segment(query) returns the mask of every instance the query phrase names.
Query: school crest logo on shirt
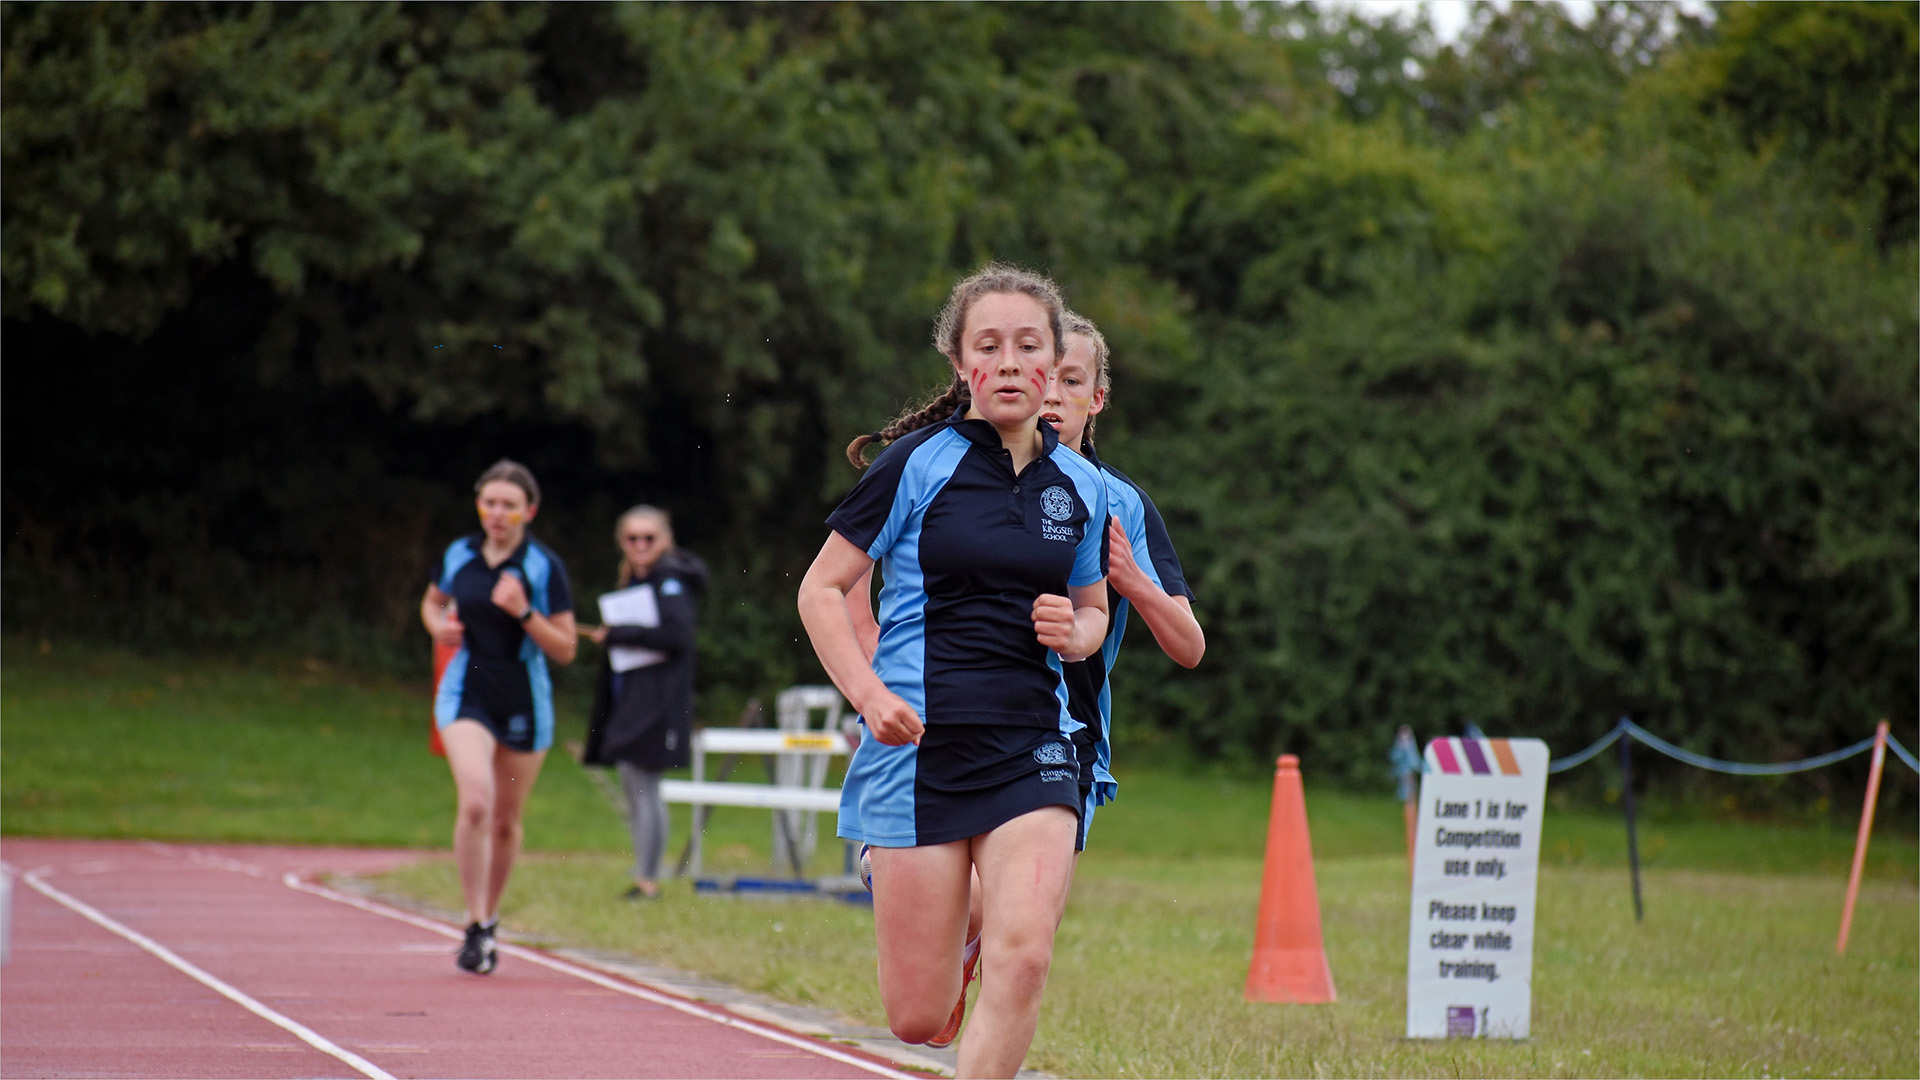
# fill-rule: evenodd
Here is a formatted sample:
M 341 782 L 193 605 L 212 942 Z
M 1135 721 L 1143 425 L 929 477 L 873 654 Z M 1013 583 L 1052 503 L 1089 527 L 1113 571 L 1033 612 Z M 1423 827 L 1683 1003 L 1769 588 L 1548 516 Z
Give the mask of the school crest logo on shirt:
M 1044 513 L 1055 521 L 1065 521 L 1071 516 L 1073 509 L 1073 499 L 1064 486 L 1054 485 L 1046 489 L 1041 495 L 1041 506 Z
M 1033 756 L 1038 763 L 1044 765 L 1057 765 L 1066 763 L 1066 748 L 1060 744 L 1048 743 L 1036 748 L 1033 752 Z

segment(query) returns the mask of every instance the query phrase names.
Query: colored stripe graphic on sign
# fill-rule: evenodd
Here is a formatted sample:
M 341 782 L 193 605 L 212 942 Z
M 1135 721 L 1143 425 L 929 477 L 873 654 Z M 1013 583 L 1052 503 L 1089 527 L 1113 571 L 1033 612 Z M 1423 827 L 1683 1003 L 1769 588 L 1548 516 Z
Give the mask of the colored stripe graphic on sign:
M 1448 774 L 1458 774 L 1461 770 L 1451 747 L 1452 739 L 1445 738 L 1434 740 L 1430 745 L 1441 772 Z
M 1479 742 L 1471 739 L 1460 739 L 1461 747 L 1474 775 L 1486 775 L 1492 772 Z
M 1517 776 L 1522 773 L 1507 739 L 1495 739 L 1490 741 L 1490 747 L 1503 775 Z

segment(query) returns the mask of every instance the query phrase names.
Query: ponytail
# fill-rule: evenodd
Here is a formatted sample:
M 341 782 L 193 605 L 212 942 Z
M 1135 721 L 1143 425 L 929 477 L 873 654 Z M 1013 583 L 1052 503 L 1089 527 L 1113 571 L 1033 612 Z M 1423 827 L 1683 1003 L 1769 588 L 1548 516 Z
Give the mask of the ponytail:
M 970 393 L 959 375 L 955 373 L 948 387 L 941 393 L 920 406 L 906 409 L 881 429 L 870 434 L 857 437 L 849 443 L 846 452 L 849 461 L 856 469 L 864 469 L 869 465 L 863 454 L 864 448 L 875 443 L 889 443 L 921 428 L 945 421 L 956 413 L 963 412 L 970 405 Z

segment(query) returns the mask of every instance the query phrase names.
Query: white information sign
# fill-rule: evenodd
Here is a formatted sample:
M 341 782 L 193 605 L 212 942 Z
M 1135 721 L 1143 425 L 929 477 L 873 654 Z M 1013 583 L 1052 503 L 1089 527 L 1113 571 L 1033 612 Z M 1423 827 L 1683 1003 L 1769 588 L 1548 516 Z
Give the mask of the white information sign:
M 1446 738 L 1428 743 L 1421 780 L 1409 931 L 1407 1035 L 1412 1038 L 1475 1037 L 1526 1039 L 1530 1028 L 1531 976 L 1540 837 L 1549 751 L 1541 740 Z

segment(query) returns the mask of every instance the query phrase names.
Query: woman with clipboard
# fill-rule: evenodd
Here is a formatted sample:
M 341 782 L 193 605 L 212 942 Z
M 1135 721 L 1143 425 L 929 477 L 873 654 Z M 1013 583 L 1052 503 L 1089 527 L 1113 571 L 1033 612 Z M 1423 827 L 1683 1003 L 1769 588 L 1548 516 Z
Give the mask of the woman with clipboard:
M 616 590 L 599 598 L 603 625 L 581 631 L 606 649 L 596 684 L 583 764 L 616 766 L 624 790 L 635 861 L 628 899 L 656 899 L 660 893 L 657 878 L 668 835 L 667 809 L 660 788 L 664 771 L 689 764 L 695 676 L 696 601 L 707 585 L 708 571 L 702 559 L 675 546 L 668 513 L 643 504 L 626 511 L 616 522 L 615 537 L 623 556 Z

